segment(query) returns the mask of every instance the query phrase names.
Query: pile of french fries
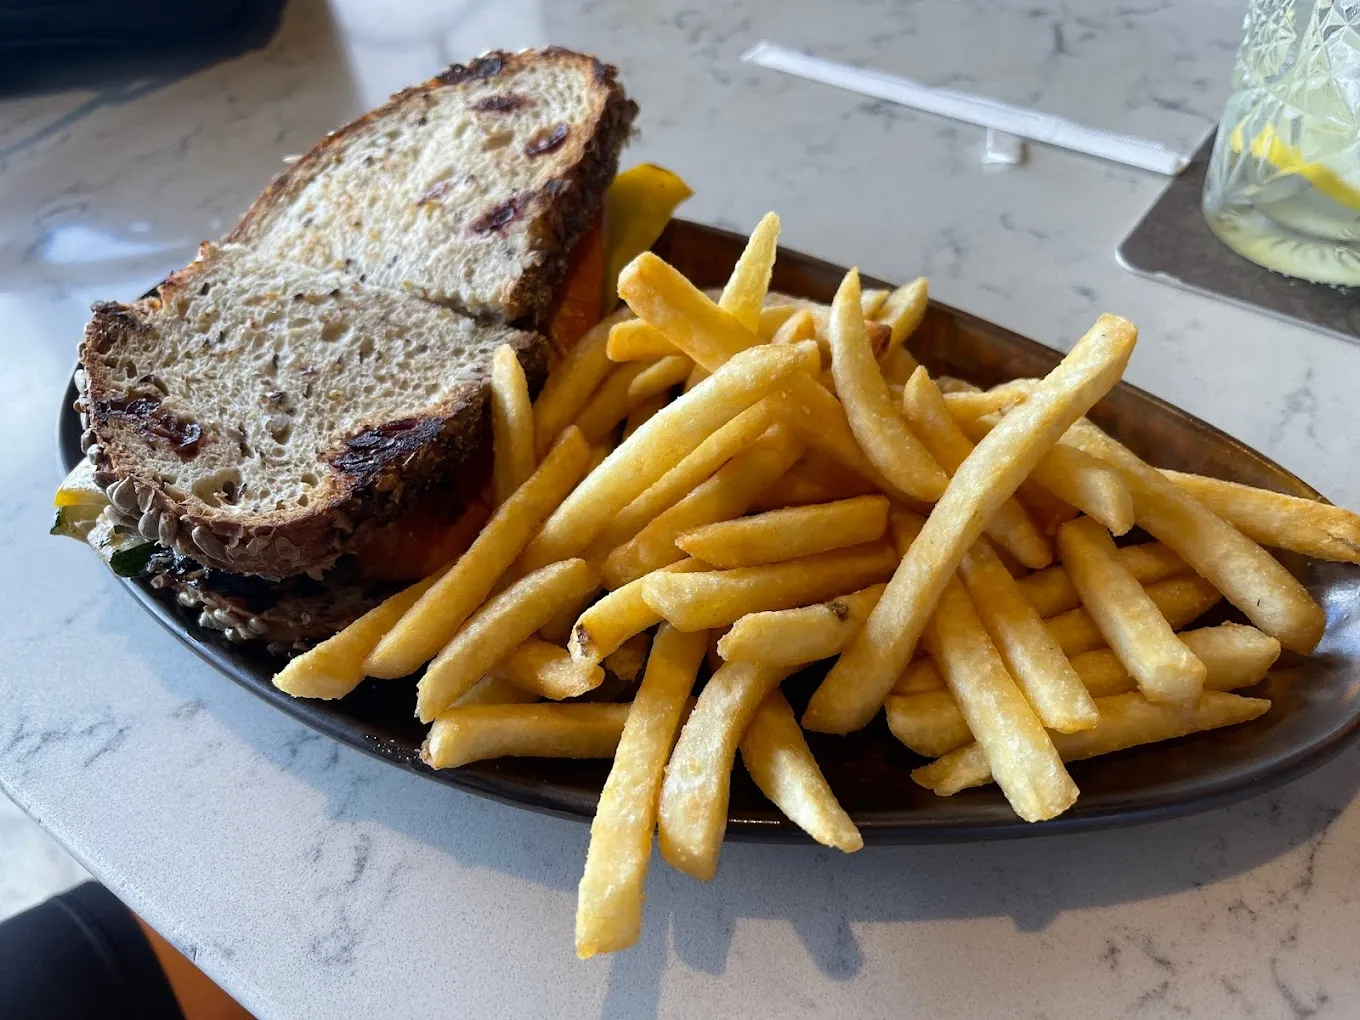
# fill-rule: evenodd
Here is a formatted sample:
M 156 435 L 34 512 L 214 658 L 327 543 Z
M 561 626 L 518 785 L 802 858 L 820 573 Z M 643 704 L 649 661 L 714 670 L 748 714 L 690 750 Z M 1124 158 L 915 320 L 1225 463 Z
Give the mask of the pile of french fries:
M 576 944 L 582 958 L 636 942 L 654 831 L 666 862 L 701 880 L 714 875 L 727 817 L 730 778 L 737 756 L 765 795 L 818 842 L 853 852 L 863 839 L 820 772 L 803 733 L 852 734 L 883 711 L 893 734 L 931 761 L 910 777 L 941 796 L 995 781 L 1020 817 L 1037 822 L 1063 813 L 1080 795 L 1065 762 L 1255 719 L 1269 701 L 1228 692 L 1260 682 L 1284 647 L 1306 655 L 1321 639 L 1325 613 L 1263 545 L 1360 563 L 1360 517 L 1329 505 L 1151 467 L 1083 417 L 1119 379 L 1136 342 L 1132 324 L 1104 314 L 1048 376 L 981 390 L 957 380 L 931 378 L 905 344 L 927 310 L 924 279 L 891 292 L 863 291 L 852 269 L 829 307 L 768 293 L 780 223 L 772 213 L 762 220 L 716 301 L 651 252 L 636 257 L 617 278 L 623 308 L 600 323 L 555 367 L 533 405 L 517 360 L 506 347 L 492 370 L 495 511 L 470 549 L 435 575 L 395 595 L 337 635 L 289 663 L 274 682 L 293 696 L 340 698 L 367 677 L 398 679 L 418 672 L 417 714 L 430 728 L 423 759 L 437 770 L 502 755 L 611 758 L 579 891 Z M 799 720 L 780 688 L 786 676 L 825 659 L 831 664 Z M 1185 629 L 1224 597 L 1252 623 Z M 1116 546 L 1136 526 L 1154 541 Z

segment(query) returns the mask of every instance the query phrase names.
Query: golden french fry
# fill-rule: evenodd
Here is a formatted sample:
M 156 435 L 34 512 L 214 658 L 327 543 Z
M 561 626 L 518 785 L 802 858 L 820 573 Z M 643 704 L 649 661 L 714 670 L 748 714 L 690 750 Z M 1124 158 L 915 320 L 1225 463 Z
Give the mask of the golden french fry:
M 667 621 L 686 631 L 726 626 L 751 613 L 802 606 L 884 580 L 892 571 L 898 557 L 887 544 L 875 544 L 762 566 L 680 574 L 658 571 L 643 578 L 642 598 Z
M 1088 729 L 1098 722 L 1096 707 L 1064 653 L 985 539 L 980 539 L 964 556 L 958 571 L 978 616 L 1005 664 L 1041 722 L 1048 729 L 1066 732 Z
M 780 219 L 775 213 L 769 211 L 760 221 L 752 233 L 719 298 L 719 306 L 730 314 L 745 328 L 753 333 L 758 330 L 775 259 L 780 229 Z
M 751 446 L 737 455 L 688 495 L 656 517 L 633 538 L 609 554 L 600 570 L 608 588 L 617 588 L 667 564 L 682 559 L 685 554 L 676 546 L 676 537 L 697 526 L 742 515 L 765 487 L 771 484 L 791 466 L 802 453 L 801 443 L 786 426 L 775 424 Z
M 812 697 L 802 722 L 806 729 L 845 734 L 871 720 L 908 661 L 943 588 L 995 509 L 1005 501 L 1068 427 L 1114 385 L 1121 374 L 1136 341 L 1136 329 L 1124 320 L 1104 314 L 1046 379 L 979 444 L 960 467 L 925 524 L 920 537 L 906 553 L 880 601 Z
M 860 303 L 863 317 L 867 320 L 874 320 L 882 310 L 889 296 L 889 290 L 878 288 L 871 288 L 862 291 Z
M 920 436 L 929 452 L 949 476 L 956 472 L 974 448 L 947 410 L 941 394 L 923 366 L 913 373 L 903 390 L 902 407 L 907 420 Z M 984 532 L 1028 568 L 1043 568 L 1053 561 L 1053 551 L 1049 542 L 1029 518 L 1022 506 L 1012 497 L 1002 502 L 986 524 Z
M 1039 381 L 1035 379 L 1017 379 L 998 385 L 987 391 L 974 390 L 968 391 L 958 390 L 945 394 L 945 400 L 951 414 L 956 418 L 969 418 L 1004 411 L 1016 404 L 1023 402 Z
M 674 344 L 669 341 L 661 331 L 641 319 L 630 319 L 617 323 L 610 329 L 606 349 L 609 360 L 616 362 L 639 361 L 650 361 L 679 353 Z
M 600 559 L 610 551 L 628 541 L 650 522 L 694 489 L 734 456 L 745 449 L 767 430 L 772 421 L 772 406 L 768 400 L 762 400 L 743 411 L 714 432 L 689 454 L 619 512 L 598 535 L 592 548 L 600 550 Z
M 904 341 L 917 329 L 924 318 L 929 304 L 927 280 L 923 277 L 919 278 L 892 291 L 878 310 L 867 315 L 890 327 L 890 336 L 882 360 L 891 353 L 901 349 Z
M 694 708 L 682 729 L 666 768 L 659 801 L 658 831 L 661 854 L 671 866 L 705 882 L 713 877 L 726 824 L 731 771 L 740 740 L 761 702 L 787 676 L 787 669 L 751 663 L 728 663 L 714 673 L 702 690 Z
M 590 703 L 540 704 L 484 704 L 449 708 L 435 719 L 420 755 L 426 764 L 434 769 L 452 768 L 483 759 L 512 756 L 568 758 L 607 758 L 613 755 L 629 713 L 629 704 Z
M 1054 734 L 1053 741 L 1064 761 L 1080 760 L 1148 743 L 1172 739 L 1193 733 L 1250 721 L 1269 710 L 1271 702 L 1208 690 L 1195 705 L 1148 702 L 1141 694 L 1131 693 L 1096 700 L 1102 722 L 1093 729 L 1071 734 Z M 941 796 L 948 796 L 967 788 L 983 785 L 993 780 L 987 756 L 977 743 L 970 744 L 912 772 L 912 780 Z
M 533 703 L 539 700 L 538 696 L 499 676 L 488 674 L 480 679 L 476 684 L 454 702 L 453 707 L 458 708 L 486 704 L 522 704 Z
M 771 338 L 770 342 L 776 344 L 796 343 L 808 340 L 817 341 L 817 335 L 814 319 L 811 311 L 807 309 L 796 309 L 775 332 Z
M 630 391 L 632 383 L 656 362 L 633 361 L 618 365 L 603 382 L 575 422 L 590 443 L 597 443 L 610 434 L 613 430 L 642 400 L 634 398 Z
M 524 371 L 513 348 L 503 344 L 493 355 L 490 385 L 493 446 L 493 504 L 499 506 L 531 476 L 536 466 L 535 441 L 533 415 Z
M 692 452 L 717 429 L 793 377 L 815 371 L 819 359 L 814 344 L 787 346 L 762 345 L 732 358 L 702 384 L 667 405 L 625 441 L 561 503 L 521 555 L 518 569 L 526 571 L 582 552 L 618 512 Z
M 642 425 L 669 403 L 669 393 L 660 393 L 642 402 L 631 411 L 625 420 L 622 438 L 627 439 Z M 605 451 L 605 456 L 612 451 L 612 447 Z
M 481 604 L 545 518 L 581 478 L 587 467 L 589 449 L 579 429 L 568 428 L 528 481 L 500 505 L 469 548 L 450 569 L 409 608 L 372 649 L 363 666 L 369 675 L 391 678 L 409 675 L 443 648 L 470 614 Z
M 1029 822 L 1056 817 L 1074 803 L 1079 792 L 1065 770 L 1049 736 L 1008 673 L 959 581 L 949 580 L 924 635 L 925 641 L 966 721 L 968 728 L 981 746 L 1002 790 L 1018 815 Z
M 1360 563 L 1360 515 L 1330 504 L 1283 494 L 1208 477 L 1162 469 L 1161 473 L 1247 537 L 1263 545 L 1295 551 L 1304 555 L 1332 561 Z
M 524 577 L 490 600 L 468 619 L 429 666 L 417 685 L 417 713 L 422 722 L 431 722 L 488 671 L 537 630 L 561 607 L 583 597 L 598 584 L 598 579 L 583 560 L 575 559 L 550 564 Z
M 1177 635 L 1206 666 L 1205 690 L 1230 690 L 1254 684 L 1261 680 L 1280 654 L 1279 641 L 1251 627 L 1230 622 L 1216 626 L 1181 632 Z M 1137 690 L 1137 685 L 1111 649 L 1102 648 L 1073 655 L 1070 663 L 1093 699 Z M 945 691 L 945 683 L 932 659 L 925 657 L 912 662 L 894 687 L 893 696 L 904 698 L 895 710 L 901 715 L 909 715 L 914 711 L 910 697 L 922 693 Z M 938 722 L 943 715 L 938 702 L 929 702 L 926 714 Z M 958 722 L 945 721 L 956 732 L 962 718 Z M 941 754 L 953 748 L 945 749 L 927 753 Z
M 689 375 L 686 380 L 683 388 L 683 392 L 688 393 L 700 383 L 706 379 L 711 373 L 702 366 L 696 363 L 691 370 Z
M 1270 554 L 1120 444 L 1088 422 L 1080 421 L 1070 430 L 1065 440 L 1119 468 L 1133 496 L 1137 525 L 1178 553 L 1194 571 L 1208 580 L 1257 627 L 1280 640 L 1285 647 L 1302 654 L 1310 653 L 1321 638 L 1326 621 L 1325 613 L 1293 575 Z
M 1043 504 L 1045 494 L 1064 508 L 1070 507 L 1084 512 L 1098 520 L 1116 535 L 1123 535 L 1133 526 L 1134 517 L 1132 497 L 1119 472 L 1101 460 L 1065 443 L 1059 443 L 1046 453 L 1019 491 L 1028 502 Z M 989 414 L 974 418 L 956 419 L 963 432 L 975 443 L 991 430 L 1000 419 L 999 415 Z M 1068 512 L 1055 523 L 1062 524 L 1074 514 Z
M 1135 577 L 1121 564 L 1109 532 L 1092 518 L 1082 517 L 1062 525 L 1057 536 L 1063 562 L 1087 612 L 1149 700 L 1192 703 L 1202 693 L 1206 671 L 1204 666 L 1177 636 Z
M 915 753 L 926 757 L 937 758 L 971 742 L 973 737 L 953 695 L 946 688 L 902 695 L 894 694 L 889 696 L 884 705 L 886 720 L 892 734 L 903 744 Z
M 1061 524 L 1077 516 L 1078 510 L 1057 497 L 1035 482 L 1032 476 L 1023 482 L 1017 490 L 1016 499 L 1045 536 L 1053 536 Z
M 773 295 L 761 309 L 758 327 L 756 331 L 759 338 L 763 341 L 771 341 L 778 331 L 788 319 L 800 310 L 797 305 L 790 303 L 772 303 L 779 298 Z
M 812 450 L 771 486 L 752 504 L 751 509 L 758 512 L 834 501 L 875 494 L 877 490 L 873 484 L 846 468 L 840 466 L 819 451 Z
M 619 294 L 640 313 L 640 317 L 661 329 L 679 348 L 705 370 L 712 372 L 738 353 L 760 342 L 758 337 L 691 284 L 682 274 L 650 252 L 638 256 L 619 277 Z M 808 444 L 826 452 L 851 469 L 885 488 L 890 495 L 896 493 L 860 450 L 840 402 L 809 375 L 795 373 L 780 383 L 786 397 L 784 413 Z
M 835 655 L 859 628 L 882 593 L 885 585 L 877 584 L 815 605 L 795 608 L 751 613 L 739 618 L 717 643 L 717 651 L 722 660 L 762 662 L 772 665 L 793 666 L 809 663 Z
M 841 283 L 832 306 L 828 331 L 836 388 L 852 431 L 861 448 L 870 461 L 897 490 L 923 500 L 933 501 L 943 493 L 947 480 L 946 474 L 917 437 L 892 401 L 867 339 L 860 301 L 858 272 L 852 269 Z
M 743 762 L 758 787 L 786 816 L 820 843 L 849 853 L 862 849 L 863 839 L 857 828 L 839 803 L 812 755 L 791 708 L 781 692 L 776 688 L 761 702 L 740 740 L 739 746 Z
M 558 438 L 588 404 L 596 389 L 614 367 L 607 356 L 607 343 L 610 330 L 614 324 L 633 316 L 628 309 L 622 308 L 609 315 L 585 334 L 550 373 L 533 406 L 536 454 L 541 459 Z
M 1186 626 L 1220 601 L 1222 596 L 1213 585 L 1201 578 L 1193 576 L 1175 577 L 1147 586 L 1146 593 L 1173 631 Z M 1077 608 L 1046 619 L 1045 625 L 1056 639 L 1066 655 L 1070 656 L 1106 646 L 1106 640 L 1090 614 L 1083 608 Z
M 636 680 L 647 660 L 652 643 L 649 635 L 645 632 L 634 635 L 626 640 L 614 651 L 605 657 L 603 665 L 611 672 L 625 682 L 630 683 Z
M 581 958 L 626 948 L 636 942 L 641 930 L 644 890 L 663 775 L 706 644 L 703 633 L 684 634 L 662 624 L 644 677 L 630 708 L 593 821 L 583 877 L 579 885 L 576 921 L 576 949 Z
M 604 671 L 599 666 L 575 659 L 564 648 L 530 636 L 519 644 L 508 656 L 491 668 L 490 675 L 502 678 L 539 697 L 556 700 L 579 696 L 598 687 L 604 678 Z
M 673 541 L 680 549 L 721 569 L 777 562 L 873 541 L 883 536 L 887 531 L 889 502 L 884 496 L 862 496 L 840 501 L 779 510 L 705 525 L 680 533 Z
M 665 394 L 686 380 L 693 366 L 692 361 L 682 353 L 662 358 L 652 363 L 631 382 L 628 389 L 629 402 L 636 402 L 634 406 L 659 394 Z
M 903 347 L 897 347 L 884 354 L 879 361 L 880 369 L 891 390 L 895 387 L 902 387 L 919 366 L 914 357 Z M 895 391 L 892 395 L 895 403 L 900 403 L 901 395 Z
M 1048 618 L 1079 606 L 1082 602 L 1064 566 L 1058 564 L 1019 579 L 1018 584 L 1025 597 L 1035 608 L 1041 617 Z M 1178 555 L 1160 543 L 1153 542 L 1137 545 L 1120 547 L 1117 554 L 1121 562 L 1141 584 L 1146 585 L 1188 572 L 1189 568 Z
M 337 633 L 293 659 L 273 677 L 274 686 L 292 696 L 329 700 L 343 697 L 356 688 L 366 675 L 365 662 L 380 641 L 404 616 L 450 569 L 450 564 L 429 577 L 394 594 Z
M 662 617 L 645 602 L 642 595 L 644 578 L 639 579 L 610 592 L 583 612 L 573 628 L 568 647 L 574 658 L 597 664 L 621 647 L 628 639 L 661 622 Z M 667 572 L 677 573 L 708 570 L 708 564 L 692 559 L 686 559 L 663 568 Z

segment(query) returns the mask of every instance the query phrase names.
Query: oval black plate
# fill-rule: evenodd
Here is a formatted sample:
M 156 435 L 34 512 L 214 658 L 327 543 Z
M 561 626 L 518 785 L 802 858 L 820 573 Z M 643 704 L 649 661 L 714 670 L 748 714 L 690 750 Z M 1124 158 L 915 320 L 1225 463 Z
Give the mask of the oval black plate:
M 994 786 L 940 799 L 911 783 L 907 772 L 922 761 L 892 738 L 881 719 L 849 738 L 809 734 L 809 742 L 833 788 L 868 840 L 883 843 L 919 843 L 1001 838 L 1118 826 L 1204 810 L 1282 783 L 1317 767 L 1360 733 L 1360 571 L 1358 567 L 1284 557 L 1327 610 L 1328 630 L 1316 654 L 1267 681 L 1260 690 L 1275 702 L 1270 712 L 1250 724 L 1078 763 L 1072 769 L 1083 794 L 1074 808 L 1059 818 L 1036 826 L 1018 820 Z M 128 591 L 170 631 L 230 678 L 299 720 L 355 748 L 440 782 L 532 809 L 584 820 L 591 818 L 609 763 L 507 758 L 436 773 L 418 759 L 424 728 L 413 719 L 414 691 L 409 683 L 371 680 L 337 703 L 297 700 L 277 691 L 269 680 L 281 662 L 258 647 L 233 645 L 197 625 L 172 597 L 130 580 Z M 1227 478 L 1304 497 L 1318 493 L 1274 463 L 1194 417 L 1134 387 L 1119 384 L 1091 416 L 1153 464 Z M 910 347 L 929 368 L 987 385 L 1015 377 L 1043 375 L 1060 360 L 1060 353 L 944 305 L 933 304 Z M 700 286 L 721 286 L 744 245 L 745 237 L 677 220 L 655 248 Z M 802 841 L 807 838 L 777 813 L 739 767 L 733 777 L 727 836 L 737 840 Z M 829 302 L 844 269 L 781 249 L 771 286 L 789 293 Z M 59 420 L 60 455 L 67 470 L 80 459 L 78 420 L 70 387 Z M 815 675 L 791 679 L 785 687 L 797 708 L 809 694 Z M 866 278 L 865 286 L 888 286 Z

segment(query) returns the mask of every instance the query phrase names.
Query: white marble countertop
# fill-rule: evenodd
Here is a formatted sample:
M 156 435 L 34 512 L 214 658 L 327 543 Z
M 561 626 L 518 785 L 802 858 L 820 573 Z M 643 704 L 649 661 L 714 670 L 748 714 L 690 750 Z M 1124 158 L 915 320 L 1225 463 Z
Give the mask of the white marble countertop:
M 739 52 L 762 37 L 1190 147 L 1223 103 L 1241 3 L 1026 3 L 786 5 L 776 0 L 630 4 L 620 1 L 389 4 L 295 0 L 268 49 L 174 80 L 0 100 L 0 563 L 0 785 L 109 885 L 260 1017 L 457 1016 L 1045 1016 L 1349 1017 L 1359 1013 L 1360 756 L 1353 752 L 1281 790 L 1196 817 L 1103 834 L 936 848 L 870 848 L 850 858 L 811 847 L 729 846 L 711 886 L 654 867 L 642 944 L 617 958 L 577 962 L 570 933 L 587 828 L 474 798 L 392 769 L 299 726 L 202 664 L 139 609 L 86 550 L 45 536 L 54 481 L 53 421 L 90 299 L 134 297 L 227 227 L 287 155 L 400 86 L 483 49 L 555 42 L 594 50 L 615 63 L 644 111 L 627 162 L 650 159 L 677 169 L 698 191 L 685 215 L 745 230 L 769 207 L 783 214 L 785 244 L 892 279 L 928 273 L 935 297 L 1057 346 L 1068 346 L 1100 310 L 1120 311 L 1142 327 L 1129 378 L 1275 457 L 1337 501 L 1360 507 L 1355 389 L 1360 348 L 1123 273 L 1112 251 L 1165 183 L 1157 177 L 1037 146 L 1021 169 L 982 168 L 980 131 L 740 65 Z

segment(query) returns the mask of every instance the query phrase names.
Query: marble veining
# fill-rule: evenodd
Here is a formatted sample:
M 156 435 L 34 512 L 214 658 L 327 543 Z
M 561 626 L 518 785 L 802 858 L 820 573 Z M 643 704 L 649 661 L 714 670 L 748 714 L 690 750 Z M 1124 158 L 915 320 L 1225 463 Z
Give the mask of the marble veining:
M 289 155 L 399 87 L 482 49 L 553 42 L 593 49 L 616 64 L 644 110 L 627 161 L 654 160 L 675 168 L 697 189 L 686 216 L 744 230 L 770 207 L 783 214 L 785 244 L 892 279 L 929 273 L 934 296 L 1060 348 L 1069 346 L 1102 309 L 1138 322 L 1142 338 L 1128 377 L 1279 459 L 1336 501 L 1360 507 L 1354 464 L 1360 348 L 1122 273 L 1112 251 L 1165 183 L 1154 176 L 1036 145 L 1022 168 L 981 167 L 981 131 L 742 65 L 737 56 L 760 37 L 1192 148 L 1224 101 L 1241 3 L 1140 1 L 856 4 L 547 2 L 374 4 L 365 0 L 294 0 L 269 47 L 197 71 L 0 101 L 0 458 L 0 788 L 260 1017 L 410 1016 L 617 1017 L 685 1016 L 1348 1017 L 1359 1015 L 1360 757 L 1353 751 L 1294 784 L 1203 815 L 1115 832 L 960 847 L 870 848 L 850 857 L 814 847 L 727 846 L 716 880 L 704 887 L 656 863 L 641 944 L 617 958 L 577 962 L 570 935 L 587 828 L 483 801 L 388 767 L 312 733 L 219 676 L 166 635 L 84 549 L 45 536 L 56 469 L 51 428 L 89 300 L 135 297 L 227 227 Z

